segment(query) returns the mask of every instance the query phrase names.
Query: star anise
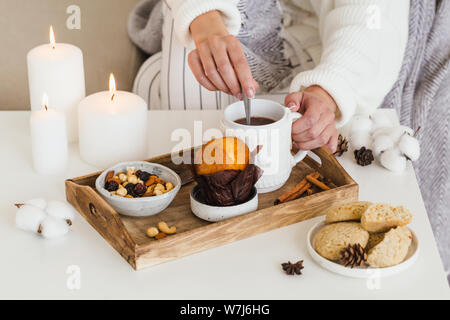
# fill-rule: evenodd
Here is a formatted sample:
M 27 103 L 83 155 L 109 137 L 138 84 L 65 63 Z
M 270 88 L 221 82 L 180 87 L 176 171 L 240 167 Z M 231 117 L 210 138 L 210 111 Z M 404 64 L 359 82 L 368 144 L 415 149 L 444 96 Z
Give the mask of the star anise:
M 302 260 L 295 263 L 291 263 L 289 260 L 287 263 L 282 263 L 281 265 L 284 271 L 289 275 L 296 275 L 294 274 L 300 275 L 302 274 L 301 271 L 304 267 L 303 266 L 303 260 Z

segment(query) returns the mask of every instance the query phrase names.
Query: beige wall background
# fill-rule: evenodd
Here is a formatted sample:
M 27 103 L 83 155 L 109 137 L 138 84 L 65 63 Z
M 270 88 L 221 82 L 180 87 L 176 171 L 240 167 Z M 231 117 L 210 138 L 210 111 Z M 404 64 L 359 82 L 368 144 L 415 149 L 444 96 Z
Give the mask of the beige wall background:
M 0 0 L 0 110 L 29 110 L 29 99 L 26 60 L 27 52 L 34 47 L 49 41 L 48 36 L 49 24 L 53 25 L 57 42 L 71 43 L 79 47 L 83 50 L 87 94 L 107 89 L 109 72 L 115 72 L 118 88 L 122 90 L 131 90 L 133 81 L 137 71 L 145 57 L 131 42 L 127 34 L 127 21 L 129 13 L 139 0 Z M 69 5 L 78 5 L 81 10 L 81 30 L 69 30 L 65 24 L 70 15 L 65 12 Z

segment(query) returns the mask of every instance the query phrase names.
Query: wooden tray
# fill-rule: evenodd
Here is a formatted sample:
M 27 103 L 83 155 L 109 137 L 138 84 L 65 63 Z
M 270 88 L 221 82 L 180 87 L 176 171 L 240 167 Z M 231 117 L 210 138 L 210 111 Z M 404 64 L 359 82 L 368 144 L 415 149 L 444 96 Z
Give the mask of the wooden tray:
M 282 188 L 271 193 L 260 194 L 258 210 L 244 215 L 213 223 L 199 219 L 190 211 L 190 200 L 189 193 L 195 182 L 184 185 L 170 206 L 158 215 L 149 217 L 137 218 L 120 215 L 95 191 L 95 181 L 100 172 L 77 178 L 66 180 L 66 198 L 78 211 L 109 243 L 116 250 L 125 258 L 132 267 L 137 270 L 232 242 L 321 215 L 326 208 L 339 202 L 358 200 L 358 185 L 346 172 L 332 155 L 324 149 L 320 148 L 313 151 L 321 160 L 321 165 L 308 156 L 293 169 L 290 178 Z M 330 179 L 337 187 L 333 189 L 274 206 L 273 202 L 277 197 L 297 184 L 304 176 L 313 171 L 318 171 L 324 176 Z M 147 228 L 155 225 L 162 220 L 177 227 L 177 233 L 160 240 L 148 238 L 145 233 Z M 171 154 L 166 154 L 147 161 L 163 164 L 182 175 L 186 174 L 186 167 L 182 165 L 175 165 L 171 159 Z

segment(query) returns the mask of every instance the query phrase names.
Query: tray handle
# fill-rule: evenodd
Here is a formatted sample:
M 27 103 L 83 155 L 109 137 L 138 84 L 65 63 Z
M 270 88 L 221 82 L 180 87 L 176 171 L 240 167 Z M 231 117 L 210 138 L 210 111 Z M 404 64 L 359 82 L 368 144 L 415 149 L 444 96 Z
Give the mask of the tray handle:
M 339 186 L 349 184 L 356 183 L 351 177 L 345 170 L 337 160 L 334 155 L 325 148 L 323 147 L 311 150 L 311 151 L 320 158 L 321 162 L 319 163 L 307 155 L 303 161 L 309 166 L 315 170 L 319 171 L 325 176 L 332 180 L 335 184 Z
M 70 180 L 65 180 L 67 201 L 73 205 L 74 207 L 108 242 L 114 248 L 135 268 L 135 250 L 136 244 L 130 236 L 119 215 L 102 197 L 89 186 L 80 185 Z

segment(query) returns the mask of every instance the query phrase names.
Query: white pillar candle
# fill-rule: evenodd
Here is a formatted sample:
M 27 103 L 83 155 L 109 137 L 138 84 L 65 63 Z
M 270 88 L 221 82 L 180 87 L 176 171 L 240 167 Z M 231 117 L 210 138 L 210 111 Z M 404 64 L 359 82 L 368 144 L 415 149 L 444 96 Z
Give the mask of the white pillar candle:
M 69 44 L 59 43 L 55 43 L 52 26 L 50 29 L 50 43 L 36 47 L 29 51 L 27 57 L 29 89 L 30 96 L 31 110 L 37 110 L 41 108 L 41 100 L 44 92 L 48 94 L 50 98 L 49 102 L 52 108 L 63 111 L 66 115 L 69 141 L 77 141 L 78 136 L 77 131 L 78 124 L 77 119 L 77 105 L 85 96 L 85 82 L 82 51 L 77 47 Z
M 128 92 L 115 90 L 115 81 L 112 73 L 110 76 L 110 91 L 105 91 L 93 94 L 87 97 L 81 101 L 78 108 L 79 128 L 79 141 L 80 155 L 83 160 L 102 169 L 120 162 L 132 160 L 143 160 L 147 155 L 147 124 L 148 120 L 147 105 L 145 101 L 140 97 L 134 94 Z
M 64 113 L 47 107 L 47 97 L 44 93 L 44 97 L 41 110 L 32 111 L 30 119 L 30 129 L 32 152 L 32 157 L 35 170 L 40 174 L 49 175 L 62 173 L 66 170 L 68 159 L 68 148 L 67 133 L 66 118 Z

